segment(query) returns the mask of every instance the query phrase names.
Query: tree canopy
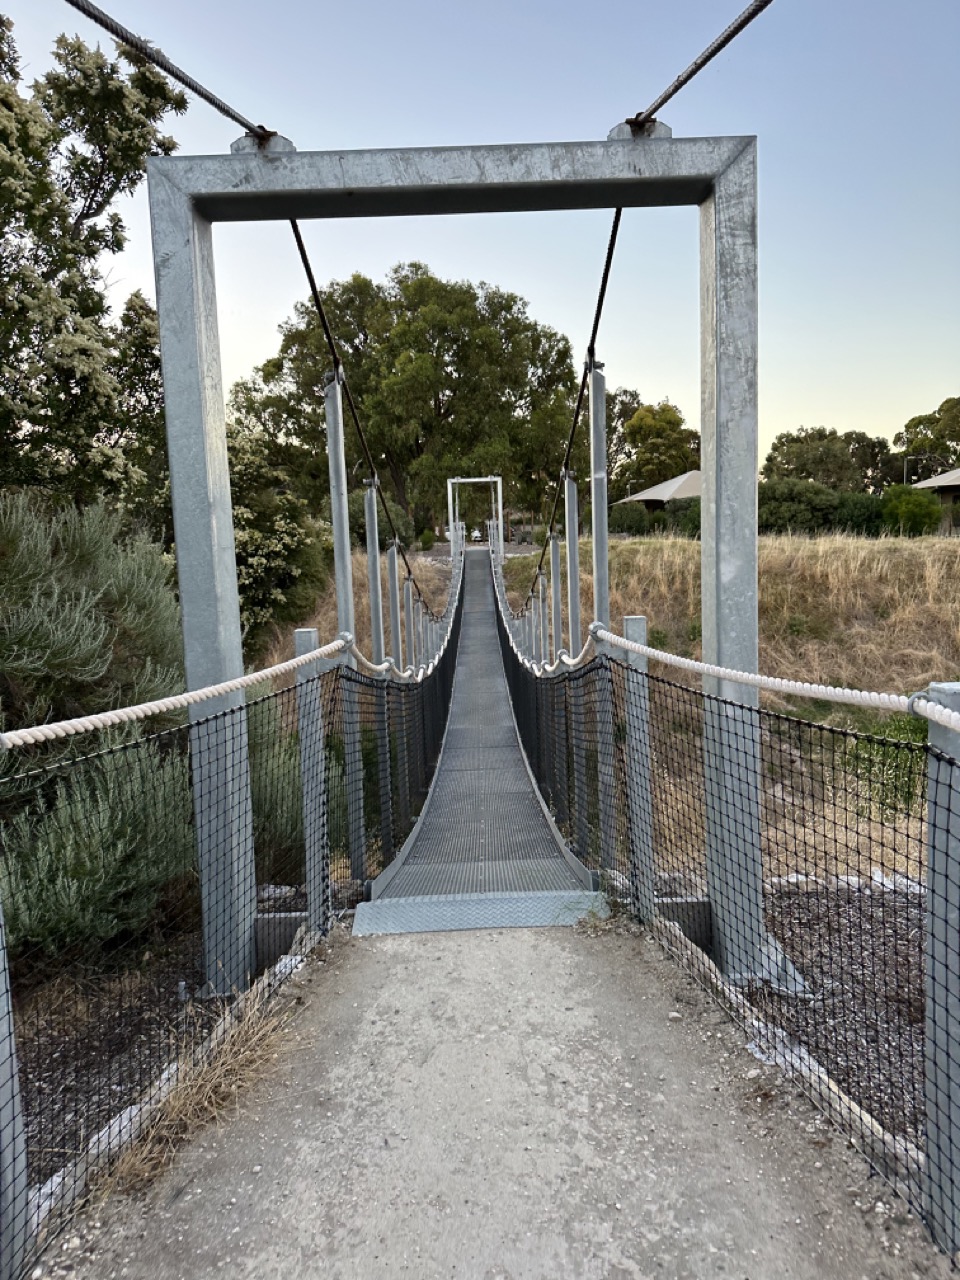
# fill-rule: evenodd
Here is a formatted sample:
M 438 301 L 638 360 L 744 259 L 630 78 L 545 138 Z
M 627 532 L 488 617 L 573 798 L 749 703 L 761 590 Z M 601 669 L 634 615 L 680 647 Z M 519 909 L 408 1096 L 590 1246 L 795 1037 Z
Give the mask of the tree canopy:
M 836 491 L 879 493 L 895 477 L 896 467 L 889 442 L 881 437 L 871 437 L 861 431 L 849 431 L 841 434 L 834 429 L 821 426 L 809 428 L 801 426 L 796 432 L 784 432 L 776 437 L 760 472 L 765 480 L 793 480 L 812 481 Z
M 123 396 L 116 359 L 124 334 L 110 325 L 101 269 L 101 260 L 124 247 L 127 232 L 113 205 L 118 196 L 132 193 L 144 179 L 146 158 L 173 152 L 176 143 L 159 128 L 165 116 L 185 110 L 186 99 L 165 77 L 130 50 L 113 59 L 76 38 L 58 37 L 54 52 L 55 67 L 24 92 L 10 19 L 0 17 L 0 264 L 0 485 L 63 486 L 78 500 L 89 501 L 131 461 L 115 442 L 115 421 Z
M 637 492 L 699 467 L 700 455 L 700 437 L 697 431 L 684 425 L 683 415 L 676 406 L 666 401 L 653 405 L 640 402 L 623 426 L 624 454 L 615 474 L 616 493 Z
M 325 306 L 338 341 L 353 394 L 360 407 L 365 432 L 383 482 L 421 528 L 444 517 L 447 476 L 502 473 L 508 482 L 506 498 L 512 505 L 540 507 L 547 482 L 555 477 L 561 464 L 576 383 L 569 340 L 532 319 L 522 298 L 491 285 L 439 279 L 422 262 L 397 265 L 382 284 L 358 273 L 324 287 Z M 318 459 L 325 457 L 322 384 L 331 361 L 312 307 L 303 302 L 283 327 L 279 354 L 234 390 L 233 405 L 239 421 L 257 421 L 284 448 L 306 448 Z M 360 459 L 358 442 L 347 428 L 348 465 Z
M 911 418 L 894 438 L 894 443 L 908 458 L 908 477 L 914 481 L 929 478 L 943 471 L 960 466 L 960 396 L 945 399 L 935 411 Z

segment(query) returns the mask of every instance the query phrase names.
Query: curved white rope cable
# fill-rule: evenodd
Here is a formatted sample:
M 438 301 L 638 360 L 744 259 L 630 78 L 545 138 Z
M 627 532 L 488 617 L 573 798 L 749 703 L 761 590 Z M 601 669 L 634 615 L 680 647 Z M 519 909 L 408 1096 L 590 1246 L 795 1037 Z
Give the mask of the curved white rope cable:
M 462 556 L 454 592 L 447 604 L 453 606 L 442 645 L 430 662 L 416 669 L 409 667 L 400 671 L 392 661 L 375 665 L 361 653 L 352 636 L 345 633 L 326 645 L 308 653 L 250 674 L 200 689 L 128 707 L 76 718 L 0 733 L 0 751 L 115 727 L 183 709 L 281 677 L 319 660 L 337 658 L 349 653 L 366 669 L 374 673 L 406 681 L 422 681 L 434 671 L 450 640 L 453 617 L 462 583 Z
M 183 709 L 277 678 L 318 660 L 334 658 L 349 650 L 352 640 L 343 636 L 307 654 L 241 677 L 204 688 L 133 706 L 68 720 L 0 733 L 0 749 L 29 745 L 124 724 Z
M 792 680 L 733 670 L 671 654 L 627 639 L 595 624 L 590 629 L 594 638 L 607 645 L 640 655 L 676 668 L 776 693 L 880 710 L 916 714 L 950 729 L 960 731 L 960 714 L 918 695 L 910 696 L 854 689 Z

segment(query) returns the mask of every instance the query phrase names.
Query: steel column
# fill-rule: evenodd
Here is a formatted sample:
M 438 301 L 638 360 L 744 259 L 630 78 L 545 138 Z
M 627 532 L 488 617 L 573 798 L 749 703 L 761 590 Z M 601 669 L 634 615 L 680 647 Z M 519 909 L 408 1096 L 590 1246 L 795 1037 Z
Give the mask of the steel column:
M 411 577 L 407 576 L 404 581 L 403 588 L 404 614 L 406 649 L 406 665 L 416 670 L 417 665 L 416 642 L 416 637 L 414 625 L 412 583 Z
M 338 632 L 355 636 L 354 604 L 352 574 L 352 550 L 350 536 L 341 387 L 342 374 L 331 372 L 326 375 L 324 397 L 331 504 L 331 521 L 333 534 L 335 582 L 338 622 Z M 348 660 L 351 666 L 355 663 L 352 657 Z
M 591 476 L 592 542 L 594 596 L 594 620 L 601 622 L 606 629 L 610 624 L 608 542 L 606 424 L 606 397 L 603 365 L 593 360 L 589 375 L 589 397 Z
M 549 661 L 550 655 L 549 624 L 549 612 L 547 606 L 547 599 L 546 576 L 541 570 L 538 575 L 538 617 L 540 629 L 539 648 L 541 661 L 545 663 Z
M 938 1243 L 952 1258 L 960 1248 L 960 1020 L 960 964 L 957 949 L 960 921 L 960 767 L 950 762 L 960 759 L 960 733 L 929 722 L 928 738 L 932 751 L 928 754 L 925 995 L 925 1161 L 923 1171 L 925 1216 Z M 934 683 L 927 690 L 929 700 L 960 713 L 960 683 Z
M 563 647 L 562 620 L 562 608 L 559 537 L 554 532 L 551 536 L 550 558 L 551 568 L 552 639 L 552 659 L 556 659 L 557 655 Z
M 702 473 L 702 628 L 704 661 L 738 670 L 757 671 L 757 266 L 755 145 L 750 145 L 716 178 L 713 191 L 700 206 L 701 279 Z M 704 691 L 730 701 L 706 704 L 704 721 L 707 881 L 712 911 L 716 957 L 723 972 L 736 983 L 760 977 L 795 987 L 797 976 L 765 929 L 761 853 L 759 695 L 755 689 L 705 677 Z
M 579 514 L 577 485 L 574 473 L 566 471 L 564 475 L 565 487 L 565 528 L 567 567 L 569 645 L 571 656 L 575 657 L 581 652 L 582 644 L 580 600 L 579 545 Z
M 377 477 L 365 481 L 364 504 L 369 596 L 371 620 L 371 641 L 372 661 L 377 664 L 382 663 L 385 655 L 380 557 L 377 508 L 379 481 Z
M 396 540 L 393 540 L 387 550 L 388 602 L 389 606 L 392 656 L 395 664 L 400 671 L 404 669 L 404 648 L 402 636 L 398 552 Z

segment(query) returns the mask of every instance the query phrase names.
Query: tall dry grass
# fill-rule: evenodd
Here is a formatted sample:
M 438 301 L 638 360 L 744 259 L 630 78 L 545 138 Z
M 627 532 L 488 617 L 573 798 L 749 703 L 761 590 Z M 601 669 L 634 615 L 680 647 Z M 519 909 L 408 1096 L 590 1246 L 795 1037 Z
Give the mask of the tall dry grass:
M 407 553 L 412 570 L 428 604 L 436 612 L 442 612 L 446 604 L 450 582 L 450 558 Z M 365 655 L 371 654 L 371 629 L 366 552 L 357 549 L 352 558 L 355 635 L 359 647 Z M 299 625 L 306 627 L 316 627 L 322 645 L 335 639 L 338 631 L 335 585 L 332 577 L 326 589 L 318 599 L 311 615 Z M 262 665 L 269 666 L 290 659 L 294 653 L 294 627 L 277 632 L 265 655 Z M 381 557 L 381 575 L 386 651 L 395 657 L 396 651 L 390 627 L 387 578 L 385 557 Z M 401 584 L 404 571 L 401 563 Z
M 934 680 L 957 679 L 960 674 L 960 540 L 937 537 L 868 539 L 842 535 L 820 537 L 764 536 L 759 539 L 759 598 L 760 670 L 765 674 L 844 686 L 909 693 Z M 682 537 L 659 537 L 611 542 L 610 552 L 611 621 L 618 630 L 624 614 L 646 615 L 651 645 L 685 656 L 700 658 L 700 543 Z M 536 560 L 527 556 L 508 559 L 507 575 L 514 607 L 518 607 L 530 583 Z M 584 540 L 580 548 L 583 613 L 586 618 L 592 606 L 591 544 Z

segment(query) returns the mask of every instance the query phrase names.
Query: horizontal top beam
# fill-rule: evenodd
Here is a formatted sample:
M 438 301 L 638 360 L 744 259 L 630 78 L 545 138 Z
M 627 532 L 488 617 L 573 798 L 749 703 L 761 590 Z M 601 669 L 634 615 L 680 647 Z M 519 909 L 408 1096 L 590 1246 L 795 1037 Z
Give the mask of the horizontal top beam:
M 206 156 L 153 157 L 147 162 L 151 178 L 163 178 L 192 200 L 197 213 L 211 222 L 533 211 L 588 208 L 698 205 L 710 194 L 715 178 L 756 142 L 753 137 L 643 138 L 625 140 L 335 152 L 286 151 Z

